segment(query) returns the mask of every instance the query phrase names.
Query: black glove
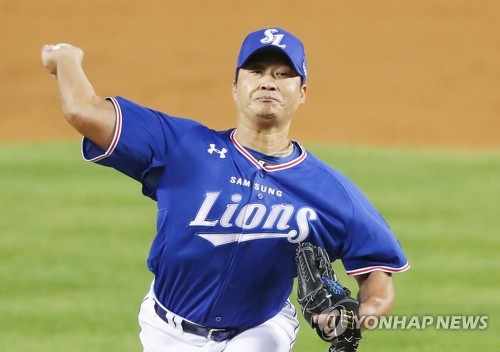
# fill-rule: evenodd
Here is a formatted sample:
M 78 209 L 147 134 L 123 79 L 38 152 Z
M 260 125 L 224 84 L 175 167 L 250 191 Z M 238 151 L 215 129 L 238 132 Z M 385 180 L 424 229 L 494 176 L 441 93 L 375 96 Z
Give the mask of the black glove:
M 351 291 L 340 284 L 336 278 L 326 250 L 309 243 L 299 243 L 296 254 L 296 258 L 298 278 L 298 288 L 297 297 L 302 309 L 302 314 L 311 327 L 315 328 L 319 336 L 324 340 L 331 343 L 329 352 L 355 352 L 361 340 L 361 332 L 359 326 L 359 302 L 351 297 Z M 319 322 L 314 324 L 313 319 L 314 314 L 322 314 Z

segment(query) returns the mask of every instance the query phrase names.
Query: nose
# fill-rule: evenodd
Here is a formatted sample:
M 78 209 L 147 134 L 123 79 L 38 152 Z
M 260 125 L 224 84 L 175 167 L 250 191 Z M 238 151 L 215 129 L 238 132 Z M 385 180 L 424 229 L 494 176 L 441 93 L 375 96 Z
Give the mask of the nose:
M 274 78 L 267 76 L 266 77 L 268 78 L 263 78 L 262 82 L 260 84 L 260 89 L 263 90 L 270 90 L 272 91 L 277 90 L 277 86 L 275 81 Z
M 260 78 L 260 89 L 263 90 L 277 90 L 276 77 L 275 77 L 273 69 L 269 67 L 265 69 L 264 68 L 262 76 Z

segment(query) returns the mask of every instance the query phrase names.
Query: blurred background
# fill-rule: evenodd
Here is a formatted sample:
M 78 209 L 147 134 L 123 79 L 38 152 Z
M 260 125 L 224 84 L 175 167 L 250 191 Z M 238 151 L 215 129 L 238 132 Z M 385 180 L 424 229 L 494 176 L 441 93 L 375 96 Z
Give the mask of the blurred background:
M 235 118 L 231 89 L 239 47 L 246 33 L 263 27 L 280 26 L 294 33 L 304 41 L 309 65 L 308 102 L 300 109 L 292 130 L 294 139 L 349 144 L 460 148 L 498 148 L 500 144 L 500 25 L 500 2 L 493 0 L 367 0 L 349 1 L 327 0 L 257 0 L 249 2 L 230 0 L 206 1 L 63 0 L 35 1 L 0 0 L 0 41 L 2 56 L 0 60 L 0 141 L 59 139 L 76 138 L 76 134 L 63 121 L 57 103 L 56 86 L 41 64 L 40 49 L 44 43 L 68 42 L 85 50 L 84 68 L 100 96 L 121 95 L 145 105 L 174 115 L 189 116 L 219 129 L 233 127 Z

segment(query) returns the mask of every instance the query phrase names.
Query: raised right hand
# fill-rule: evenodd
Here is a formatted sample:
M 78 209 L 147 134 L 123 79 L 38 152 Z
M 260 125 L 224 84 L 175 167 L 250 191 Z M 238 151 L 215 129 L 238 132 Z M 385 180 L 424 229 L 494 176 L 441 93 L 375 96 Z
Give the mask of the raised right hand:
M 83 51 L 79 48 L 67 43 L 60 43 L 55 45 L 47 44 L 42 47 L 41 56 L 42 62 L 44 67 L 55 77 L 57 77 L 57 69 L 60 62 L 65 59 L 74 60 L 81 65 L 83 58 Z

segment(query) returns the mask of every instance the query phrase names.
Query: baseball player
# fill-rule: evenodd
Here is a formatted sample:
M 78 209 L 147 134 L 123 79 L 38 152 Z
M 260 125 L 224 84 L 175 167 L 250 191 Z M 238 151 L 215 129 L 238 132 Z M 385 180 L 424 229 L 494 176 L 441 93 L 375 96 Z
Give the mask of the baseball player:
M 44 66 L 57 80 L 63 114 L 69 123 L 83 136 L 82 149 L 85 160 L 116 169 L 141 183 L 143 194 L 157 202 L 157 232 L 152 242 L 147 263 L 155 278 L 139 310 L 140 338 L 146 352 L 175 351 L 224 351 L 229 352 L 290 351 L 297 336 L 298 326 L 297 313 L 289 299 L 297 272 L 294 256 L 299 243 L 307 241 L 326 249 L 332 261 L 340 259 L 349 275 L 353 275 L 359 284 L 360 316 L 381 316 L 388 313 L 395 299 L 391 274 L 406 270 L 409 266 L 399 243 L 380 214 L 357 187 L 347 178 L 316 158 L 299 143 L 288 138 L 292 118 L 300 105 L 306 101 L 307 76 L 304 46 L 297 37 L 280 28 L 266 28 L 250 33 L 244 40 L 238 57 L 232 95 L 237 108 L 236 128 L 224 131 L 215 131 L 191 119 L 176 117 L 145 107 L 121 97 L 102 98 L 97 95 L 82 69 L 83 50 L 68 44 L 44 45 L 41 55 Z

